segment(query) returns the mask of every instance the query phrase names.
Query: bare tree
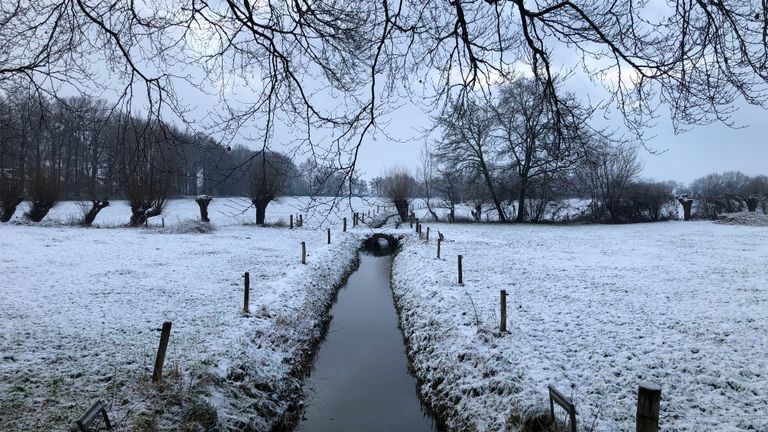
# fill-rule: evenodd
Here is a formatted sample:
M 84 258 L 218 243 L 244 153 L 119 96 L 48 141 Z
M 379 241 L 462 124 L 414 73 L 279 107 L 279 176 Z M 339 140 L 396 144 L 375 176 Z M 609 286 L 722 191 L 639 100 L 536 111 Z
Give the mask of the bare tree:
M 740 193 L 747 206 L 747 210 L 750 212 L 755 212 L 760 202 L 768 198 L 768 176 L 762 175 L 761 175 L 750 178 L 742 187 Z
M 201 195 L 196 197 L 195 201 L 198 205 L 200 212 L 201 221 L 206 223 L 210 222 L 208 215 L 208 207 L 213 198 L 209 195 Z
M 501 144 L 497 151 L 500 157 L 509 161 L 509 167 L 516 175 L 515 183 L 518 193 L 516 222 L 523 222 L 526 217 L 526 199 L 531 181 L 538 179 L 537 185 L 541 191 L 547 189 L 543 181 L 556 178 L 559 174 L 572 168 L 592 138 L 586 123 L 590 115 L 587 110 L 579 106 L 574 96 L 567 94 L 562 97 L 561 112 L 554 112 L 545 102 L 544 89 L 540 83 L 531 79 L 520 78 L 502 87 L 500 97 L 494 108 L 496 129 Z M 541 217 L 540 211 L 537 217 Z
M 438 165 L 437 170 L 437 176 L 434 187 L 438 195 L 442 197 L 444 207 L 448 209 L 448 222 L 453 223 L 456 218 L 456 206 L 460 203 L 464 187 L 463 179 L 461 172 L 454 167 L 449 165 L 442 166 Z
M 390 200 L 395 207 L 402 222 L 408 220 L 409 205 L 411 196 L 415 185 L 415 180 L 410 174 L 407 169 L 400 167 L 396 167 L 389 170 L 386 175 L 382 178 L 381 187 L 383 196 Z
M 434 192 L 434 183 L 436 182 L 434 168 L 434 157 L 428 144 L 425 142 L 421 151 L 421 167 L 420 171 L 421 179 L 423 185 L 424 199 L 427 209 L 434 221 L 439 221 L 439 217 L 432 207 L 432 200 Z
M 118 103 L 147 103 L 149 118 L 172 115 L 191 124 L 183 98 L 192 88 L 208 94 L 214 86 L 238 89 L 245 99 L 222 98 L 205 126 L 232 138 L 243 125 L 258 123 L 263 149 L 280 121 L 295 126 L 297 145 L 308 151 L 337 153 L 336 169 L 351 179 L 363 138 L 377 128 L 376 120 L 404 87 L 439 110 L 445 101 L 461 101 L 472 92 L 486 90 L 488 83 L 511 78 L 522 62 L 528 61 L 535 80 L 541 83 L 543 100 L 551 112 L 562 113 L 565 105 L 553 75 L 565 62 L 560 55 L 576 59 L 589 75 L 610 77 L 602 81 L 612 105 L 639 134 L 661 104 L 668 104 L 676 128 L 714 121 L 728 122 L 736 101 L 765 106 L 768 54 L 766 4 L 760 1 L 712 2 L 677 0 L 665 3 L 599 1 L 587 2 L 559 1 L 383 1 L 351 3 L 343 0 L 279 2 L 199 2 L 184 0 L 157 2 L 98 2 L 86 0 L 44 0 L 32 2 L 4 2 L 0 8 L 0 87 L 24 81 L 42 93 L 99 91 L 113 81 L 120 82 Z M 345 96 L 345 103 L 326 108 L 314 95 L 324 91 Z M 332 128 L 338 138 L 333 146 L 321 146 L 313 129 Z M 554 115 L 558 135 L 568 130 L 558 124 L 565 117 Z M 110 75 L 96 73 L 105 63 Z M 426 82 L 410 77 L 436 77 Z
M 32 179 L 29 185 L 29 193 L 31 204 L 30 208 L 24 215 L 26 219 L 35 222 L 40 222 L 57 203 L 60 198 L 61 193 L 60 189 L 60 185 L 57 179 L 49 175 L 41 173 L 37 173 Z
M 8 222 L 13 216 L 18 206 L 23 200 L 23 186 L 20 180 L 12 178 L 10 175 L 0 170 L 0 222 Z
M 265 222 L 265 215 L 267 206 L 274 200 L 283 194 L 285 190 L 288 168 L 291 164 L 289 159 L 283 155 L 273 152 L 261 151 L 252 162 L 251 171 L 251 175 L 250 198 L 256 210 L 256 223 L 262 226 Z
M 497 151 L 493 137 L 493 114 L 488 105 L 477 101 L 467 101 L 465 105 L 455 104 L 449 114 L 437 118 L 437 126 L 442 129 L 443 137 L 436 147 L 435 155 L 442 163 L 451 165 L 466 173 L 471 177 L 476 176 L 482 180 L 492 203 L 498 214 L 499 221 L 506 222 L 506 217 L 496 192 L 496 181 L 494 173 L 493 156 Z
M 613 222 L 625 222 L 622 218 L 624 214 L 623 207 L 626 189 L 641 170 L 641 166 L 637 159 L 637 149 L 629 146 L 623 146 L 599 145 L 592 150 L 581 163 L 579 170 L 580 175 L 587 181 L 592 199 L 592 216 L 601 221 L 606 217 Z
M 123 155 L 120 178 L 123 192 L 131 209 L 132 214 L 130 219 L 129 226 L 136 227 L 145 224 L 149 218 L 159 216 L 164 210 L 173 194 L 173 182 L 176 166 L 176 154 L 173 150 L 173 145 L 160 128 L 155 127 L 149 122 L 132 122 L 125 127 Z

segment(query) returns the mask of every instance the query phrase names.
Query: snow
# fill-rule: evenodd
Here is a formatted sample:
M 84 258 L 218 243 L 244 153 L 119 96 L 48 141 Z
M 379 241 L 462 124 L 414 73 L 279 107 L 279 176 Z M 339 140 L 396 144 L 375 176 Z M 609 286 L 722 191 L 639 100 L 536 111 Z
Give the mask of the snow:
M 616 226 L 559 226 L 427 223 L 433 234 L 429 243 L 410 235 L 393 263 L 393 290 L 421 394 L 452 430 L 517 431 L 521 423 L 548 413 L 547 384 L 552 384 L 575 402 L 581 427 L 590 431 L 634 430 L 637 385 L 646 381 L 662 386 L 661 425 L 664 431 L 768 431 L 768 286 L 765 281 L 768 258 L 768 229 L 697 221 Z M 96 218 L 97 228 L 87 229 L 66 225 L 80 213 L 76 203 L 61 203 L 41 225 L 19 220 L 27 204 L 18 209 L 15 222 L 0 226 L 0 430 L 64 430 L 97 399 L 103 399 L 120 430 L 140 429 L 147 420 L 157 430 L 180 430 L 179 423 L 200 400 L 214 406 L 224 430 L 266 430 L 298 409 L 309 354 L 318 341 L 335 289 L 354 266 L 362 238 L 374 231 L 365 225 L 353 229 L 350 204 L 358 211 L 375 210 L 376 200 L 343 201 L 334 209 L 328 202 L 309 210 L 307 198 L 286 198 L 267 207 L 267 227 L 253 226 L 254 212 L 246 199 L 214 199 L 209 208 L 212 224 L 198 223 L 199 209 L 192 198 L 172 201 L 163 218 L 151 218 L 149 228 L 123 228 L 131 215 L 126 203 L 114 202 Z M 162 322 L 173 321 L 163 387 L 149 383 Z M 500 289 L 508 291 L 508 334 L 498 335 Z M 242 274 L 251 272 L 251 316 L 242 317 Z M 289 215 L 305 214 L 304 228 L 285 229 Z M 463 255 L 464 285 L 457 285 L 456 254 Z M 442 259 L 435 259 L 437 231 L 443 233 Z M 308 265 L 300 265 L 301 241 L 307 242 Z M 383 223 L 389 211 L 364 220 Z M 332 228 L 332 245 L 326 245 L 326 226 Z M 348 234 L 341 233 L 341 217 L 347 217 Z M 398 235 L 412 230 L 387 231 Z
M 738 225 L 761 226 L 765 227 L 768 226 L 768 215 L 762 213 L 752 212 L 740 212 L 736 213 L 729 213 L 718 215 L 717 223 L 732 225 Z
M 225 215 L 227 200 L 215 199 L 211 205 L 212 229 L 201 230 L 196 203 L 191 199 L 174 201 L 165 217 L 166 229 L 159 228 L 160 221 L 153 217 L 149 228 L 122 228 L 131 215 L 127 205 L 114 203 L 96 218 L 101 230 L 58 225 L 80 210 L 75 203 L 61 203 L 46 224 L 0 224 L 0 350 L 0 430 L 64 430 L 98 398 L 106 401 L 111 419 L 123 430 L 135 430 L 137 422 L 151 418 L 158 430 L 175 430 L 191 403 L 185 395 L 193 392 L 216 409 L 223 428 L 267 430 L 293 407 L 303 382 L 303 363 L 318 337 L 335 289 L 355 265 L 362 236 L 370 231 L 365 226 L 343 234 L 336 214 L 309 214 L 304 229 L 243 225 L 253 219 L 253 209 L 242 215 Z M 166 386 L 155 386 L 149 383 L 163 321 L 174 322 L 165 366 Z M 298 200 L 287 199 L 267 209 L 267 222 L 273 222 L 299 211 Z M 243 275 L 247 270 L 251 276 L 251 317 L 242 317 Z M 309 229 L 312 224 L 333 229 L 333 243 L 327 246 L 325 229 Z M 300 265 L 301 241 L 307 244 L 307 265 Z
M 710 222 L 669 222 L 665 223 L 612 226 L 451 225 L 430 223 L 431 231 L 440 230 L 446 238 L 441 247 L 442 259 L 436 259 L 435 237 L 428 243 L 412 237 L 394 261 L 393 287 L 404 333 L 423 397 L 446 421 L 450 430 L 516 431 L 524 421 L 549 413 L 547 385 L 551 384 L 575 402 L 580 430 L 609 431 L 633 430 L 638 385 L 646 380 L 662 386 L 661 429 L 667 431 L 768 431 L 768 289 L 765 264 L 768 260 L 768 229 L 721 225 Z M 498 335 L 499 290 L 508 291 L 508 334 Z M 464 286 L 457 285 L 457 254 L 463 255 Z
M 352 225 L 352 211 L 363 212 L 371 211 L 372 216 L 376 209 L 376 205 L 385 203 L 379 198 L 354 198 L 336 200 L 320 197 L 313 200 L 307 197 L 281 197 L 269 204 L 266 211 L 266 224 L 288 225 L 290 215 L 304 214 L 305 228 L 319 228 L 323 226 L 341 224 L 341 218 L 346 217 L 350 228 Z M 255 211 L 251 203 L 247 198 L 237 197 L 214 197 L 208 208 L 210 220 L 218 226 L 227 225 L 240 225 L 255 222 Z M 200 215 L 198 206 L 193 198 L 170 199 L 161 216 L 150 218 L 149 225 L 159 227 L 164 219 L 166 227 L 192 220 L 199 220 Z M 126 201 L 114 200 L 97 215 L 94 226 L 108 228 L 125 226 L 129 222 L 131 211 Z M 69 201 L 57 204 L 48 214 L 41 224 L 45 226 L 68 224 L 82 217 L 82 211 L 77 202 Z M 11 221 L 13 223 L 38 225 L 24 220 L 23 215 L 29 208 L 29 202 L 23 202 L 17 209 Z M 86 208 L 90 209 L 89 201 Z

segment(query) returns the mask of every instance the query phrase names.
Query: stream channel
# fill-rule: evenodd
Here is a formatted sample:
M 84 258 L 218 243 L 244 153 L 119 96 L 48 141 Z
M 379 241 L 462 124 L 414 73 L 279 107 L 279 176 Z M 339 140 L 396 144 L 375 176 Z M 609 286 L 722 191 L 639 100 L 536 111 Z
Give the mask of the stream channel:
M 392 255 L 377 256 L 361 251 L 359 268 L 349 277 L 346 286 L 340 289 L 336 303 L 333 307 L 329 331 L 317 354 L 311 375 L 307 381 L 307 401 L 302 418 L 296 430 L 302 432 L 412 431 L 436 431 L 433 419 L 424 411 L 416 392 L 417 381 L 410 372 L 403 339 L 398 323 L 398 317 L 394 307 L 390 279 Z

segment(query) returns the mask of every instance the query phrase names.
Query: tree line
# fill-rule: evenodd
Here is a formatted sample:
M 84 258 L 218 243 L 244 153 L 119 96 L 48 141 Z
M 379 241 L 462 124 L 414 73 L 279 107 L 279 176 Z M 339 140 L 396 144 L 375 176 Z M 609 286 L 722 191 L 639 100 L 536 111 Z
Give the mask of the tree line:
M 267 149 L 253 150 L 241 145 L 230 147 L 205 134 L 187 131 L 157 120 L 152 121 L 121 111 L 102 99 L 86 97 L 48 98 L 19 89 L 0 95 L 0 221 L 8 222 L 24 198 L 31 202 L 25 218 L 39 222 L 59 200 L 85 201 L 83 224 L 90 225 L 100 210 L 109 205 L 110 199 L 126 199 L 131 207 L 130 225 L 141 225 L 150 217 L 160 215 L 168 199 L 183 196 L 262 196 L 264 191 L 263 185 L 272 182 L 273 193 L 279 195 L 337 195 L 349 188 L 356 193 L 365 193 L 367 184 L 353 176 L 352 187 L 344 174 L 311 159 L 302 162 L 298 168 L 288 156 Z M 270 177 L 259 182 L 260 175 Z
M 409 196 L 422 196 L 432 219 L 441 219 L 434 207 L 447 209 L 446 221 L 457 220 L 456 208 L 459 203 L 470 204 L 472 220 L 480 221 L 484 212 L 492 212 L 497 221 L 537 222 L 559 219 L 569 206 L 568 200 L 577 199 L 588 203 L 576 217 L 584 221 L 617 223 L 662 221 L 678 218 L 679 203 L 683 205 L 685 217 L 714 218 L 720 213 L 742 210 L 754 211 L 760 206 L 765 209 L 768 196 L 768 179 L 764 176 L 749 177 L 739 172 L 709 175 L 696 180 L 689 187 L 673 181 L 656 181 L 641 178 L 642 165 L 638 159 L 638 143 L 624 141 L 609 130 L 589 126 L 594 109 L 581 104 L 574 95 L 563 92 L 561 98 L 564 102 L 559 111 L 544 103 L 545 88 L 532 79 L 520 78 L 502 86 L 495 95 L 466 101 L 434 120 L 441 137 L 422 151 L 422 163 L 415 177 L 402 169 L 394 169 L 385 176 L 372 179 L 371 188 L 391 198 L 404 218 L 409 218 L 403 198 Z

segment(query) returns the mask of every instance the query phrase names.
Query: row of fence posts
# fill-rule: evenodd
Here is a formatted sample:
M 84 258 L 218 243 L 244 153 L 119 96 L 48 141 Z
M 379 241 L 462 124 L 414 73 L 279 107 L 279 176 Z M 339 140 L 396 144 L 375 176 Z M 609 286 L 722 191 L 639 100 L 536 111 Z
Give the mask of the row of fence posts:
M 161 336 L 152 377 L 152 382 L 158 382 L 162 380 L 162 373 L 172 325 L 171 321 L 167 321 L 163 323 L 161 330 Z M 248 271 L 243 274 L 243 283 L 244 287 L 243 294 L 243 305 L 242 314 L 246 317 L 250 315 L 250 275 Z M 301 264 L 306 264 L 307 251 L 306 250 L 306 242 L 301 241 Z M 299 214 L 296 219 L 297 223 L 297 228 L 303 226 L 303 215 Z M 331 227 L 327 228 L 327 244 L 331 244 Z M 294 215 L 290 215 L 289 220 L 289 228 L 294 229 Z M 346 232 L 347 224 L 346 216 L 342 222 L 342 226 L 343 232 Z
M 661 388 L 658 384 L 645 382 L 639 385 L 636 419 L 636 432 L 658 432 L 661 392 Z M 499 290 L 499 308 L 500 312 L 499 333 L 503 335 L 507 332 L 507 290 Z M 575 415 L 575 408 L 568 398 L 563 398 L 567 403 L 560 404 L 570 415 L 571 421 L 570 432 L 576 432 Z M 457 276 L 459 285 L 463 285 L 463 257 L 460 253 L 457 257 Z M 442 236 L 437 236 L 437 258 L 441 259 L 441 250 Z M 421 240 L 423 229 L 421 223 L 416 221 L 415 230 Z M 550 401 L 553 421 L 555 420 L 553 399 L 551 393 L 555 390 L 550 385 Z M 429 241 L 430 227 L 426 229 L 426 241 Z M 415 222 L 411 219 L 411 229 Z

